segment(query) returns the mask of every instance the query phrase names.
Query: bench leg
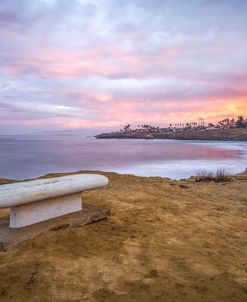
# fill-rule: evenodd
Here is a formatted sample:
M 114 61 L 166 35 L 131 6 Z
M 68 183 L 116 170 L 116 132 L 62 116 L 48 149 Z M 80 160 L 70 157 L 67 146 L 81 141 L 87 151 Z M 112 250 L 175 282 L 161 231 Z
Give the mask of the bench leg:
M 81 193 L 77 193 L 71 195 L 48 199 L 19 206 L 13 207 L 10 210 L 10 228 L 17 228 L 22 227 L 46 220 L 64 215 L 82 210 Z

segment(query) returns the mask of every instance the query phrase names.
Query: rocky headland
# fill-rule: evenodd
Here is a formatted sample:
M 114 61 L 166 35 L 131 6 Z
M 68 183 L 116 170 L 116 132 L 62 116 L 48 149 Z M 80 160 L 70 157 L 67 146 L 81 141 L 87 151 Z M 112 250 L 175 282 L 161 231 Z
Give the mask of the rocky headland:
M 164 139 L 187 140 L 209 140 L 232 141 L 247 141 L 247 129 L 242 128 L 236 129 L 225 129 L 203 130 L 188 130 L 168 131 L 148 133 L 149 132 L 132 132 L 134 131 L 118 132 L 104 133 L 94 136 L 98 139 Z

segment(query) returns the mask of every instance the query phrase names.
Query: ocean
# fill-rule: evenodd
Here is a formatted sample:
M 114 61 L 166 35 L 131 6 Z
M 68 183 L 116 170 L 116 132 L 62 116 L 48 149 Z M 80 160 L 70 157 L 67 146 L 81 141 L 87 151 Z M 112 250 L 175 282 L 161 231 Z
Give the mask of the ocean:
M 131 139 L 127 140 L 111 139 L 96 139 L 90 136 L 86 137 L 77 133 L 65 134 L 13 135 L 0 135 L 0 178 L 9 178 L 20 179 L 33 178 L 46 174 L 56 172 L 68 172 L 82 170 L 92 170 L 109 171 L 126 174 L 132 174 L 140 176 L 153 176 L 168 177 L 174 179 L 186 178 L 196 174 L 200 170 L 206 170 L 215 171 L 222 168 L 226 169 L 229 173 L 236 173 L 244 171 L 247 167 L 247 142 L 207 141 L 186 141 L 164 140 L 149 140 Z

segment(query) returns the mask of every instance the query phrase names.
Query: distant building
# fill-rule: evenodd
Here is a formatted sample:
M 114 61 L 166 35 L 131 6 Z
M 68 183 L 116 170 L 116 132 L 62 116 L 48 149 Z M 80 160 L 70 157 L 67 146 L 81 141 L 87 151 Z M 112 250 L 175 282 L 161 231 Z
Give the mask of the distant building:
M 215 130 L 218 129 L 214 126 L 209 126 L 205 129 L 208 130 Z

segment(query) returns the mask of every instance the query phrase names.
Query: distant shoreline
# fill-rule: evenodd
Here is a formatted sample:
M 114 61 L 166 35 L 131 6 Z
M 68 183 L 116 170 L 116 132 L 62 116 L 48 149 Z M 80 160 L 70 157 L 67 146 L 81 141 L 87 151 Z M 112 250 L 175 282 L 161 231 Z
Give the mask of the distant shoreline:
M 175 132 L 161 132 L 147 133 L 125 132 L 120 132 L 102 133 L 95 136 L 98 139 L 163 139 L 186 140 L 208 140 L 231 141 L 247 141 L 247 129 L 241 128 L 225 129 L 203 130 L 179 130 Z

